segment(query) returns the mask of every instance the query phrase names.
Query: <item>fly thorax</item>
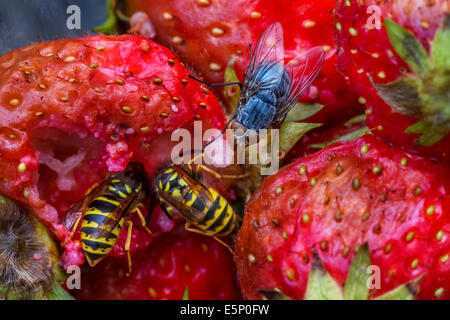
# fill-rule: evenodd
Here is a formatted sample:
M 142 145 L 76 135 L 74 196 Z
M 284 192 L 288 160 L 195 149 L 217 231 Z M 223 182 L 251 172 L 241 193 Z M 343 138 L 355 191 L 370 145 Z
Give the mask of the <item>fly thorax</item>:
M 287 96 L 290 88 L 290 81 L 289 76 L 284 66 L 274 62 L 266 62 L 257 67 L 255 73 L 259 74 L 255 79 L 255 83 L 264 83 L 264 89 L 272 91 L 277 98 L 281 98 Z

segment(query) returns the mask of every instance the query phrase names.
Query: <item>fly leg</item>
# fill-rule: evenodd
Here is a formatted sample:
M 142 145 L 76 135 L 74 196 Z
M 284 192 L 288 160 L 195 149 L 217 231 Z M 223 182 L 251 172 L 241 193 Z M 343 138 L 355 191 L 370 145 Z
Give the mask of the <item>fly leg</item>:
M 243 89 L 243 85 L 242 83 L 237 81 L 237 82 L 222 83 L 214 84 L 208 83 L 197 78 L 193 76 L 189 75 L 188 76 L 188 77 L 201 83 L 210 87 L 216 87 L 232 85 L 239 85 L 239 86 L 241 90 Z
M 190 226 L 192 225 L 188 222 L 186 222 L 185 227 L 186 230 L 190 232 L 196 233 L 204 235 L 211 236 L 210 234 L 204 232 L 193 227 Z M 234 254 L 234 252 L 232 248 L 227 244 L 215 236 L 212 236 L 214 239 L 229 250 L 231 254 Z
M 131 243 L 132 234 L 133 224 L 129 219 L 128 221 L 128 229 L 127 236 L 125 244 L 125 250 L 127 255 L 128 263 L 128 268 L 129 270 L 127 274 L 125 275 L 129 276 L 131 275 L 132 269 L 132 265 L 130 249 Z

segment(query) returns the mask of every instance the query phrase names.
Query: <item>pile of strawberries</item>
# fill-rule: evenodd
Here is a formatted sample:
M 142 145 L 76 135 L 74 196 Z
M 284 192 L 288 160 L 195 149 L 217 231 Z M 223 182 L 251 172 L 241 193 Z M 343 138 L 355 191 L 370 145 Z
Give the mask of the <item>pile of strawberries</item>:
M 361 296 L 343 294 L 341 298 L 405 297 L 419 299 L 450 299 L 450 0 L 315 0 L 241 0 L 229 1 L 207 0 L 127 0 L 122 9 L 127 16 L 142 10 L 148 15 L 156 33 L 154 40 L 138 35 L 93 36 L 42 43 L 9 52 L 0 57 L 0 193 L 26 205 L 50 230 L 61 246 L 60 265 L 64 268 L 85 264 L 79 238 L 73 237 L 60 221 L 64 213 L 109 171 L 122 171 L 130 161 L 142 163 L 151 183 L 159 170 L 169 163 L 174 142 L 170 134 L 179 127 L 193 131 L 193 120 L 202 120 L 203 129 L 225 127 L 228 115 L 235 109 L 226 91 L 213 90 L 189 77 L 194 74 L 210 83 L 224 82 L 227 65 L 233 60 L 237 77 L 242 81 L 250 59 L 248 43 L 255 44 L 265 27 L 278 20 L 284 28 L 286 61 L 317 45 L 325 51 L 325 63 L 319 76 L 301 99 L 301 103 L 321 105 L 321 110 L 305 121 L 323 124 L 302 138 L 284 159 L 285 166 L 276 174 L 265 178 L 246 204 L 242 225 L 234 244 L 234 257 L 213 238 L 185 231 L 183 224 L 168 219 L 159 207 L 154 208 L 150 223 L 151 237 L 136 221 L 131 244 L 133 273 L 126 276 L 127 262 L 124 248 L 127 230 L 123 230 L 110 256 L 93 268 L 84 267 L 82 289 L 70 292 L 80 299 L 181 299 L 187 291 L 190 299 L 246 299 L 277 298 L 302 299 L 316 297 L 311 288 L 333 282 L 339 292 L 347 292 L 352 283 L 355 256 L 366 247 L 377 284 Z M 230 200 L 235 200 L 239 192 L 216 180 L 208 182 Z M 337 298 L 325 294 L 320 298 Z

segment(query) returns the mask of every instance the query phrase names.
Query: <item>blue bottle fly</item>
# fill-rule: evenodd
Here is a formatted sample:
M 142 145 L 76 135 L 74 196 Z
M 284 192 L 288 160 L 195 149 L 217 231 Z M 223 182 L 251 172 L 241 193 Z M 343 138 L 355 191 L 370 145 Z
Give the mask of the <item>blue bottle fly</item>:
M 250 63 L 246 70 L 244 83 L 232 83 L 216 84 L 210 86 L 221 86 L 235 84 L 239 84 L 242 90 L 237 110 L 222 133 L 227 129 L 230 124 L 233 129 L 253 130 L 279 128 L 284 120 L 287 114 L 311 85 L 319 73 L 324 63 L 325 55 L 323 48 L 319 46 L 302 53 L 285 64 L 283 28 L 279 22 L 275 22 L 267 27 L 261 35 L 252 53 L 250 46 Z M 211 140 L 204 148 L 212 142 Z

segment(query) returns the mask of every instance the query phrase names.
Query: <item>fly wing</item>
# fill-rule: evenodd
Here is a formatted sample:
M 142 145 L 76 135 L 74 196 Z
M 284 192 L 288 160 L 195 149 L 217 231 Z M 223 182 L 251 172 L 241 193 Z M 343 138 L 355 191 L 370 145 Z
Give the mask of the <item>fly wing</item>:
M 245 83 L 243 91 L 243 96 L 251 96 L 255 92 L 264 88 L 265 86 L 270 85 L 270 82 L 275 80 L 269 78 L 266 82 L 259 80 L 262 79 L 261 74 L 266 72 L 275 64 L 284 65 L 284 45 L 283 28 L 279 22 L 275 22 L 268 26 L 261 35 L 251 55 L 250 63 L 245 72 Z
M 325 58 L 325 54 L 321 46 L 317 46 L 299 55 L 295 58 L 289 61 L 285 66 L 287 72 L 291 81 L 291 84 L 289 92 L 286 98 L 282 99 L 278 102 L 284 104 L 280 107 L 279 120 L 285 116 L 307 90 L 309 88 L 320 72 L 323 66 Z

